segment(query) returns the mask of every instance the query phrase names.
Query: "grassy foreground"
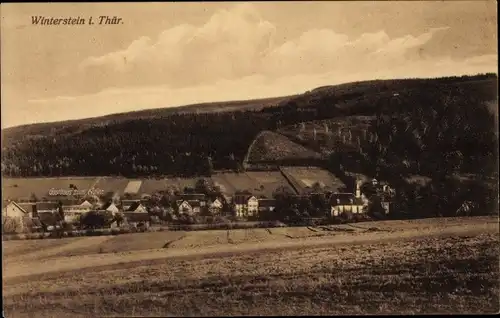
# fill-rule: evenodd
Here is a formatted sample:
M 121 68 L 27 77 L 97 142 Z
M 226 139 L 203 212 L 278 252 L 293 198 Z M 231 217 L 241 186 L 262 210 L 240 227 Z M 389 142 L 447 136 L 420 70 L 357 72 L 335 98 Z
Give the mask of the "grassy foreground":
M 339 244 L 247 253 L 223 257 L 195 256 L 189 259 L 168 259 L 138 262 L 131 266 L 119 264 L 34 277 L 23 277 L 4 282 L 4 310 L 7 317 L 154 316 L 275 315 L 389 314 L 444 313 L 493 313 L 499 311 L 499 234 L 483 233 L 472 235 L 460 234 L 452 236 L 418 237 L 382 242 L 373 241 L 360 244 Z

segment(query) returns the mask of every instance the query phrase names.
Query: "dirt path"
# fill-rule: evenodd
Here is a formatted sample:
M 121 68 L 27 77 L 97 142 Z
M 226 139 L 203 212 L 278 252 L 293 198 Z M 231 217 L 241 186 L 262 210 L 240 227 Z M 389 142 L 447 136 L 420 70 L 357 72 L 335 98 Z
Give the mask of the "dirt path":
M 484 233 L 498 233 L 498 224 L 486 223 L 485 224 L 463 225 L 451 225 L 445 228 L 434 227 L 426 229 L 410 230 L 399 232 L 366 232 L 353 235 L 345 234 L 328 237 L 318 237 L 285 241 L 233 244 L 224 244 L 213 246 L 188 249 L 179 248 L 159 249 L 109 254 L 96 254 L 66 257 L 56 257 L 48 259 L 29 260 L 24 257 L 22 261 L 12 259 L 4 261 L 4 269 L 3 278 L 6 279 L 24 276 L 28 276 L 61 271 L 69 271 L 92 267 L 122 264 L 133 262 L 182 257 L 204 257 L 225 256 L 266 250 L 289 249 L 335 244 L 358 244 L 366 242 L 396 240 L 404 240 L 432 236 L 445 236 L 478 235 Z M 72 243 L 62 247 L 51 249 L 50 254 L 63 248 L 67 249 L 74 248 Z M 83 240 L 73 244 L 97 244 Z

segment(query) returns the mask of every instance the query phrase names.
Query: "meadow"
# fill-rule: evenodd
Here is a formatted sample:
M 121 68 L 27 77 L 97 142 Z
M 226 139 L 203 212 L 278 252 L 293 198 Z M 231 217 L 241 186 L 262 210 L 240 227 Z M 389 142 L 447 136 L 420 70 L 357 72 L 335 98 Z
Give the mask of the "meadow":
M 71 183 L 81 190 L 93 187 L 102 193 L 114 192 L 122 197 L 126 191 L 131 190 L 131 194 L 152 194 L 159 191 L 164 191 L 171 187 L 182 191 L 185 187 L 189 187 L 193 188 L 199 178 L 192 178 L 172 177 L 168 176 L 155 179 L 149 178 L 136 179 L 121 177 L 65 177 L 43 178 L 2 178 L 3 183 L 2 192 L 3 198 L 16 200 L 21 199 L 26 200 L 30 199 L 30 194 L 34 194 L 38 198 L 54 199 L 47 194 L 51 188 L 58 189 L 68 189 Z M 237 191 L 248 190 L 258 196 L 265 196 L 271 198 L 275 190 L 281 187 L 286 187 L 293 191 L 286 180 L 279 171 L 254 171 L 238 173 L 234 172 L 223 172 L 217 171 L 210 177 L 216 185 L 220 187 L 223 194 L 231 196 Z M 131 188 L 131 183 L 135 186 Z M 314 176 L 309 177 L 314 179 Z
M 499 253 L 498 218 L 475 217 L 471 218 L 449 218 L 406 221 L 389 221 L 315 228 L 292 228 L 221 231 L 139 233 L 109 238 L 90 237 L 55 240 L 4 242 L 4 308 L 6 316 L 25 317 L 49 317 L 125 316 L 303 315 L 369 314 L 492 313 L 499 311 Z

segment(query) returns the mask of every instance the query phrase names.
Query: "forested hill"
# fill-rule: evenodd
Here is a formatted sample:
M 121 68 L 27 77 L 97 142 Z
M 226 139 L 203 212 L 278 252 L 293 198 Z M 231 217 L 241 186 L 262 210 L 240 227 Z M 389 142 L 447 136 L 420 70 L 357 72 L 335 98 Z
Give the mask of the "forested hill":
M 216 103 L 206 106 L 195 105 L 189 108 L 151 110 L 82 120 L 22 126 L 2 130 L 2 171 L 5 175 L 16 176 L 110 175 L 140 176 L 165 175 L 197 175 L 210 173 L 211 169 L 239 169 L 248 147 L 260 131 L 267 130 L 272 131 L 284 126 L 306 121 L 343 117 L 349 115 L 380 115 L 389 112 L 412 112 L 416 116 L 428 109 L 439 113 L 440 109 L 467 108 L 467 117 L 456 123 L 462 126 L 455 127 L 455 133 L 470 132 L 470 126 L 491 130 L 496 128 L 481 110 L 487 107 L 495 111 L 497 107 L 497 74 L 429 79 L 414 79 L 360 82 L 318 88 L 300 95 L 271 99 L 234 103 Z M 210 111 L 199 111 L 204 107 L 212 107 Z

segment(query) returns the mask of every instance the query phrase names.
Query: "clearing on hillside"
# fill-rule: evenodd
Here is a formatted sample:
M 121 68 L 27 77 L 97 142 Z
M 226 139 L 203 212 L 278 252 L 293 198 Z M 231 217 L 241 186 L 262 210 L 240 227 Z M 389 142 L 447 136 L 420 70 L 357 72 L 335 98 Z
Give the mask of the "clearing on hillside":
M 288 138 L 278 133 L 267 131 L 262 131 L 256 138 L 249 148 L 247 156 L 247 163 L 270 162 L 284 160 L 307 159 L 320 159 L 321 157 L 319 154 L 292 141 Z

